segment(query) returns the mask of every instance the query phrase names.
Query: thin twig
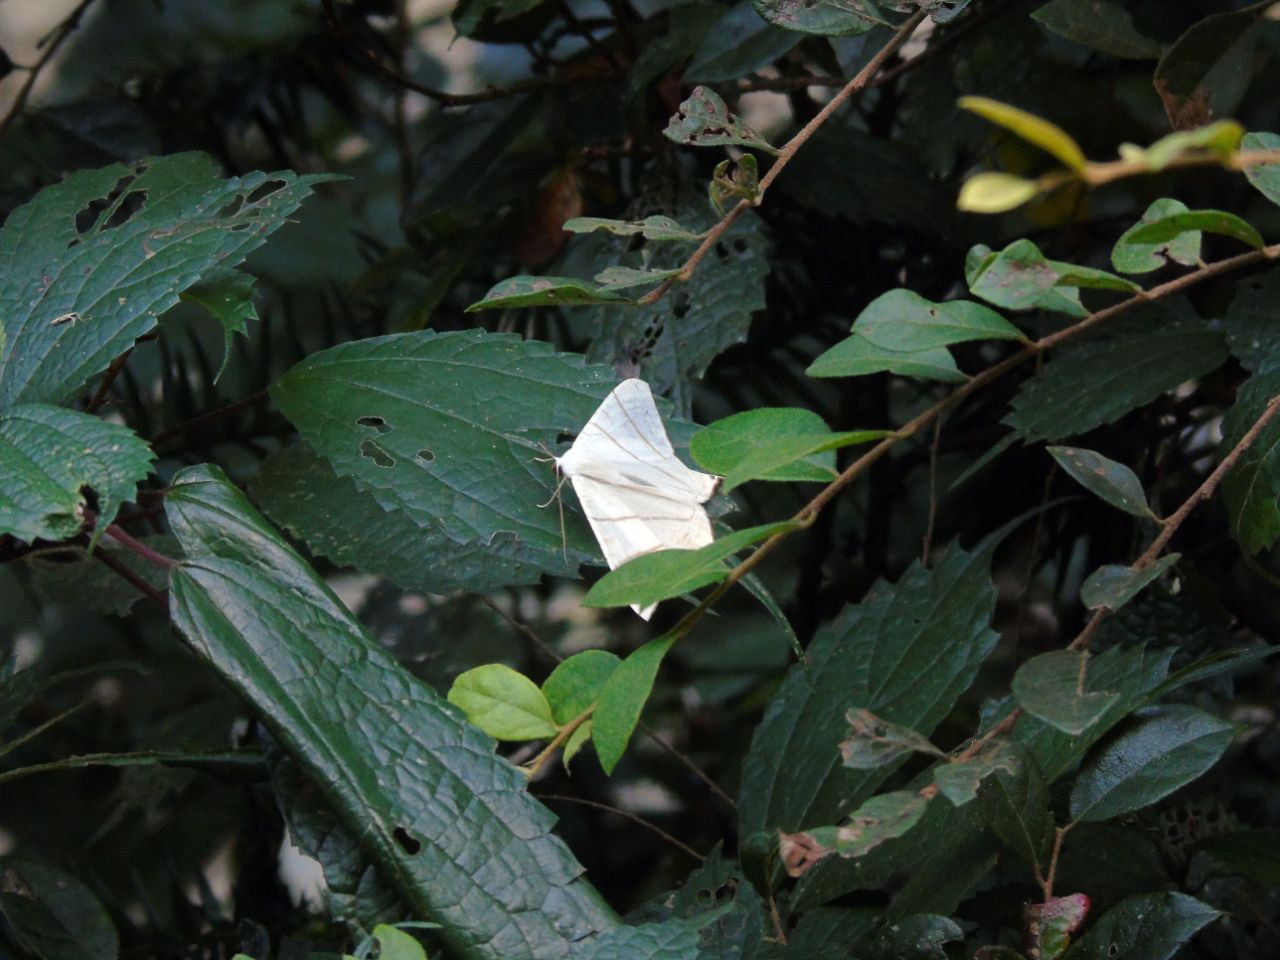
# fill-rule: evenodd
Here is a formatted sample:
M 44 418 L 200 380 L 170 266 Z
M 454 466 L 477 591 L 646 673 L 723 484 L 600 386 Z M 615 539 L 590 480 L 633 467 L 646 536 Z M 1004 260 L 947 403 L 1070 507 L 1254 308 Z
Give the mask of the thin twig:
M 921 563 L 924 568 L 928 566 L 936 516 L 937 501 L 936 490 L 936 474 L 938 451 L 941 429 L 943 418 L 939 416 L 935 421 L 932 441 L 929 448 L 928 471 L 928 509 L 926 526 L 922 544 Z
M 151 562 L 166 569 L 176 566 L 177 562 L 171 558 L 161 554 L 137 540 L 117 525 L 111 523 L 106 530 L 106 534 L 120 543 L 128 549 Z
M 555 754 L 567 741 L 577 729 L 589 720 L 595 709 L 596 704 L 592 703 L 583 711 L 559 729 L 556 735 L 541 752 L 530 761 L 524 768 L 528 776 L 531 780 L 541 769 L 549 758 Z
M 168 603 L 166 592 L 159 590 L 134 571 L 114 557 L 107 550 L 95 550 L 92 555 L 95 559 L 149 598 L 167 609 Z
M 662 738 L 642 721 L 638 725 L 649 739 L 678 760 L 718 797 L 733 809 L 737 809 L 736 801 L 726 792 L 690 758 L 677 748 Z
M 0 745 L 0 759 L 24 744 L 36 738 L 44 732 L 66 719 L 74 715 L 92 704 L 92 698 L 80 702 L 19 736 Z
M 646 828 L 700 862 L 705 862 L 705 857 L 655 824 L 631 812 L 599 802 L 581 798 L 555 794 L 540 794 L 532 794 L 538 799 L 544 801 L 557 801 L 578 804 L 614 814 L 632 821 Z
M 130 349 L 116 357 L 110 364 L 105 372 L 97 390 L 88 405 L 88 409 L 90 413 L 97 411 L 105 402 L 115 379 L 128 360 L 132 350 Z
M 77 28 L 85 12 L 95 0 L 82 0 L 79 4 L 74 8 L 50 34 L 46 48 L 37 61 L 31 67 L 8 112 L 0 123 L 0 139 L 4 136 L 13 121 L 24 109 L 41 72 L 65 41 Z
M 490 597 L 486 595 L 480 595 L 481 601 L 532 642 L 537 649 L 548 658 L 557 663 L 562 662 L 564 658 L 552 649 L 528 626 L 504 610 Z
M 255 405 L 268 398 L 269 390 L 263 389 L 239 400 L 203 414 L 154 435 L 149 442 L 154 447 L 192 431 L 248 407 Z

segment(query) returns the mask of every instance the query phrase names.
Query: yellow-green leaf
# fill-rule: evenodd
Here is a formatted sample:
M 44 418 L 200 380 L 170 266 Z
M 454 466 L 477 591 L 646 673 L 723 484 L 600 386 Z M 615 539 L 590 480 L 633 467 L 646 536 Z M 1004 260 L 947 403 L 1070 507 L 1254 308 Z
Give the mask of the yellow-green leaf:
M 1054 156 L 1073 172 L 1082 173 L 1088 163 L 1081 148 L 1072 137 L 1059 127 L 1040 117 L 1018 108 L 987 97 L 966 96 L 959 99 L 958 105 L 1008 130 L 1023 139 L 1039 147 Z

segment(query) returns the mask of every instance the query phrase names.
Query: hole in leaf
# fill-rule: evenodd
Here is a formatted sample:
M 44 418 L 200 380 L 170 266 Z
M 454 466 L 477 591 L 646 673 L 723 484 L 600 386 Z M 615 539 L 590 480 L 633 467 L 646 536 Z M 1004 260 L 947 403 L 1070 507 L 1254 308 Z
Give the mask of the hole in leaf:
M 392 429 L 383 418 L 375 416 L 365 416 L 357 419 L 356 423 L 361 426 L 372 427 L 380 434 L 384 434 Z
M 254 189 L 246 198 L 246 202 L 251 205 L 256 204 L 272 194 L 284 188 L 287 184 L 282 180 L 271 180 Z
M 430 463 L 435 459 L 433 453 L 430 449 L 424 448 L 415 453 L 415 459 L 423 463 Z
M 132 191 L 127 194 L 110 215 L 109 219 L 103 223 L 101 229 L 105 230 L 121 226 L 134 216 L 145 205 L 147 198 L 147 191 Z
M 572 441 L 575 437 L 574 433 L 562 432 L 557 435 L 555 443 L 558 445 Z
M 134 175 L 126 175 L 117 182 L 105 197 L 93 200 L 88 203 L 76 213 L 74 221 L 77 232 L 83 234 L 89 232 L 94 226 L 104 210 L 110 208 L 136 178 Z
M 67 249 L 70 249 L 76 246 L 81 242 L 79 238 L 73 238 L 67 245 Z
M 716 256 L 723 261 L 729 259 L 729 249 L 722 240 L 716 244 L 715 249 Z
M 384 448 L 372 440 L 364 440 L 359 447 L 361 456 L 373 461 L 377 466 L 387 468 L 394 466 L 397 461 Z
M 407 853 L 411 855 L 417 854 L 421 849 L 422 845 L 420 841 L 415 838 L 402 826 L 397 826 L 393 832 L 393 837 L 401 848 Z
M 241 195 L 237 195 L 217 213 L 218 218 L 229 218 L 235 216 L 240 210 L 245 202 Z
M 732 242 L 733 249 L 740 255 L 748 253 L 749 245 L 745 238 L 737 237 Z

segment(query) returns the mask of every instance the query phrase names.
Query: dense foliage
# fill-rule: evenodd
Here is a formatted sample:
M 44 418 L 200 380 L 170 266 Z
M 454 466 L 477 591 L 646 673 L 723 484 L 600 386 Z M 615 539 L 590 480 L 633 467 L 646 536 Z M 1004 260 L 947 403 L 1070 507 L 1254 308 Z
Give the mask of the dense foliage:
M 0 950 L 0 957 L 457 957 L 472 960 L 813 960 L 1265 958 L 1280 955 L 1280 674 L 1272 654 L 1280 618 L 1280 4 L 1192 0 L 463 0 L 451 10 L 412 0 L 87 0 L 63 6 L 39 46 L 0 51 Z M 717 539 L 698 550 L 656 551 L 608 572 L 578 498 L 553 465 L 617 383 L 634 376 L 651 384 L 678 456 L 725 481 L 708 505 Z M 0 4 L 1 26 L 44 5 Z M 627 608 L 661 602 L 648 623 Z

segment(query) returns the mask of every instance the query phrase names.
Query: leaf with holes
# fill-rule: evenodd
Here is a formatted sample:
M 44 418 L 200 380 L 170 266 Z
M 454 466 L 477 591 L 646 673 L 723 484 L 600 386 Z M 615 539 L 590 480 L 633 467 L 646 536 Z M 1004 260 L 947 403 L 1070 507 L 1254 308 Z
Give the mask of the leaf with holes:
M 474 312 L 483 310 L 548 306 L 580 306 L 610 302 L 630 302 L 629 298 L 598 282 L 572 278 L 548 276 L 526 276 L 522 275 L 505 279 L 494 285 L 482 299 L 468 306 L 466 312 Z
M 147 444 L 127 428 L 76 411 L 40 404 L 23 404 L 0 415 L 0 473 L 6 478 L 0 489 L 0 532 L 30 543 L 37 539 L 60 540 L 75 536 L 89 518 L 90 505 L 85 492 L 91 492 L 96 513 L 94 540 L 112 523 L 121 505 L 133 497 L 138 483 L 150 472 L 154 456 Z
M 863 708 L 854 708 L 845 716 L 850 729 L 848 737 L 838 745 L 844 766 L 854 769 L 876 769 L 912 752 L 921 752 L 943 758 L 944 753 L 933 745 L 928 738 L 907 727 L 885 721 Z
M 229 363 L 233 337 L 237 334 L 247 336 L 247 321 L 258 319 L 252 296 L 254 277 L 241 271 L 230 269 L 216 269 L 207 272 L 202 280 L 182 292 L 181 299 L 201 306 L 222 325 L 224 333 L 224 357 L 214 378 L 216 384 Z
M 744 146 L 777 155 L 778 151 L 734 114 L 715 91 L 698 85 L 678 108 L 663 132 L 667 138 L 679 144 L 698 146 Z
M 784 866 L 791 877 L 803 876 L 822 858 L 833 852 L 849 860 L 863 856 L 886 842 L 902 837 L 920 822 L 928 806 L 928 800 L 915 791 L 897 791 L 871 797 L 849 816 L 848 823 L 838 826 L 812 829 L 799 834 L 781 834 L 780 849 Z
M 1121 699 L 1118 692 L 1093 690 L 1088 682 L 1090 656 L 1083 652 L 1063 650 L 1049 652 L 1035 657 L 1023 664 L 1014 675 L 1012 689 L 1018 704 L 1031 715 L 1068 734 L 1079 735 L 1103 718 L 1103 714 Z
M 1280 205 L 1280 161 L 1266 164 L 1251 165 L 1245 169 L 1245 176 L 1253 186 L 1274 204 Z M 1280 150 L 1280 135 L 1272 133 L 1260 132 L 1246 134 L 1241 142 L 1241 149 L 1248 151 L 1273 151 Z
M 1014 776 L 1018 771 L 1020 763 L 1018 750 L 1006 742 L 997 741 L 969 760 L 955 760 L 937 765 L 933 770 L 933 781 L 940 793 L 956 806 L 967 804 L 977 798 L 982 783 L 1000 772 Z
M 1156 580 L 1180 559 L 1180 554 L 1173 553 L 1163 557 L 1138 571 L 1125 564 L 1105 565 L 1094 571 L 1083 583 L 1081 589 L 1081 600 L 1088 609 L 1095 610 L 1105 608 L 1111 611 L 1119 610 L 1145 588 Z
M 469 960 L 501 960 L 513 956 L 564 956 L 577 940 L 619 927 L 618 919 L 581 875 L 582 868 L 552 831 L 554 817 L 528 794 L 524 774 L 493 752 L 493 741 L 374 641 L 323 582 L 215 468 L 198 467 L 177 474 L 166 499 L 167 517 L 189 558 L 171 572 L 171 618 L 193 647 L 260 716 L 278 742 L 299 762 L 345 828 L 353 834 L 415 915 L 442 923 L 441 935 L 449 950 Z
M 1260 249 L 1266 244 L 1256 229 L 1236 215 L 1216 210 L 1189 210 L 1184 212 L 1171 212 L 1125 232 L 1129 242 L 1157 246 L 1174 242 L 1187 233 L 1213 233 L 1233 238 L 1255 249 Z
M 1031 13 L 1032 18 L 1050 31 L 1069 40 L 1116 57 L 1128 59 L 1156 59 L 1161 55 L 1162 47 L 1158 42 L 1142 34 L 1134 27 L 1131 14 L 1121 6 L 1104 0 L 1051 0 Z
M 1093 451 L 1081 448 L 1048 446 L 1046 450 L 1069 475 L 1088 490 L 1108 503 L 1132 515 L 1149 519 L 1156 519 L 1147 503 L 1145 493 L 1137 476 L 1126 466 L 1103 456 Z
M 64 403 L 157 323 L 157 316 L 178 302 L 180 294 L 213 271 L 233 267 L 282 225 L 325 176 L 300 176 L 288 171 L 221 179 L 210 156 L 185 153 L 79 172 L 42 191 L 8 217 L 0 231 L 0 313 L 8 336 L 0 354 L 0 409 L 22 402 Z
M 1140 274 L 1160 269 L 1171 262 L 1191 266 L 1200 261 L 1202 234 L 1197 230 L 1184 231 L 1163 242 L 1138 242 L 1133 235 L 1144 226 L 1161 220 L 1171 215 L 1189 212 L 1185 204 L 1173 198 L 1162 198 L 1153 202 L 1144 213 L 1141 219 L 1118 239 L 1112 250 L 1111 259 L 1113 267 L 1121 273 Z
M 588 233 L 600 230 L 620 236 L 640 236 L 647 240 L 658 241 L 695 242 L 701 239 L 703 235 L 686 229 L 669 217 L 658 215 L 653 215 L 636 222 L 590 217 L 577 217 L 567 220 L 563 225 L 563 230 L 574 233 Z
M 1222 915 L 1220 911 L 1183 893 L 1161 892 L 1131 897 L 1122 901 L 1108 911 L 1092 925 L 1088 931 L 1061 956 L 1059 960 L 1168 960 L 1198 931 Z
M 1273 417 L 1227 473 L 1221 484 L 1221 495 L 1227 507 L 1231 533 L 1246 553 L 1253 555 L 1274 545 L 1280 537 L 1280 417 Z M 1280 361 L 1272 358 L 1264 361 L 1254 374 L 1238 389 L 1234 403 L 1223 418 L 1221 451 L 1224 455 L 1238 444 L 1250 428 L 1261 416 L 1273 398 L 1280 395 Z
M 869 0 L 753 0 L 756 10 L 763 19 L 786 30 L 829 37 L 851 37 L 865 33 L 878 26 L 887 24 L 875 4 Z
M 522 674 L 503 664 L 491 663 L 469 670 L 458 676 L 449 690 L 447 699 L 466 713 L 468 720 L 497 740 L 517 741 L 553 738 L 557 731 L 549 701 L 534 683 Z

